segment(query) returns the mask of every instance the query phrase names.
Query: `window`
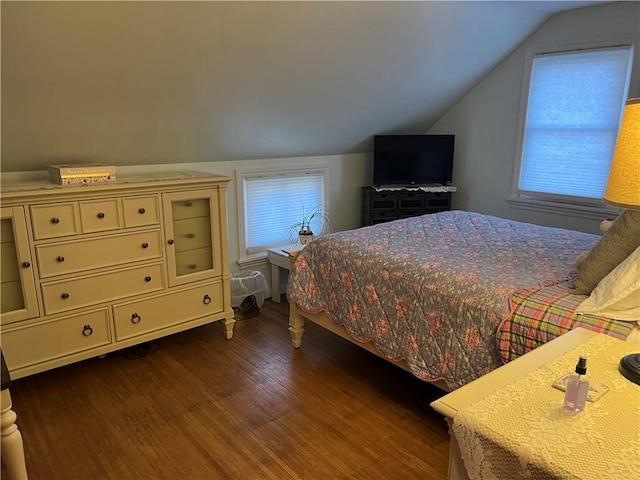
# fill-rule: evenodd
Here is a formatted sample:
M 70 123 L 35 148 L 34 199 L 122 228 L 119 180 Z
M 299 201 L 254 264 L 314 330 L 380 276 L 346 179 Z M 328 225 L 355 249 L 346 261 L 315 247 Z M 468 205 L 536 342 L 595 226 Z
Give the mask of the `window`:
M 304 168 L 285 167 L 273 169 L 248 169 L 236 170 L 236 179 L 239 217 L 240 264 L 264 258 L 266 250 L 273 247 L 290 244 L 292 240 L 297 243 L 297 231 L 292 231 L 291 226 L 301 221 L 303 208 L 306 212 L 319 208 L 328 209 L 328 165 L 315 165 Z M 311 225 L 314 232 L 319 232 L 323 230 L 322 218 L 318 218 L 318 222 Z
M 563 208 L 596 212 L 604 209 L 602 201 L 621 117 L 628 90 L 633 50 L 631 45 L 585 48 L 552 52 L 534 48 L 527 49 L 527 64 L 530 68 L 525 75 L 519 134 L 520 154 L 516 164 L 512 201 L 528 203 L 554 204 Z

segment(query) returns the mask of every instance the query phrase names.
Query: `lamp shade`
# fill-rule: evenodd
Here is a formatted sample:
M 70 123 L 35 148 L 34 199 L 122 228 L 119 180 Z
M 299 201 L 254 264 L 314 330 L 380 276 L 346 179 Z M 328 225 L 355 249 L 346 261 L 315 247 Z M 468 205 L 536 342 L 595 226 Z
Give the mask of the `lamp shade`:
M 619 131 L 606 189 L 604 196 L 604 201 L 609 204 L 624 208 L 640 208 L 640 98 L 627 100 Z

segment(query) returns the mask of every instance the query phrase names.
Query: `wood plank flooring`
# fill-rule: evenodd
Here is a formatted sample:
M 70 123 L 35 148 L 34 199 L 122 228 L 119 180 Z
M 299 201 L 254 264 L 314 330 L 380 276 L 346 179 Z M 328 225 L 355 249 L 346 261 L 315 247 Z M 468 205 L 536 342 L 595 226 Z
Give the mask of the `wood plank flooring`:
M 237 322 L 233 340 L 225 340 L 222 323 L 209 325 L 161 339 L 154 346 L 157 350 L 132 360 L 123 351 L 14 381 L 11 390 L 19 428 L 23 434 L 29 479 L 320 479 L 446 479 L 449 440 L 444 418 L 429 407 L 430 402 L 444 393 L 315 325 L 308 323 L 300 350 L 291 348 L 287 327 L 288 304 L 266 301 L 258 317 Z

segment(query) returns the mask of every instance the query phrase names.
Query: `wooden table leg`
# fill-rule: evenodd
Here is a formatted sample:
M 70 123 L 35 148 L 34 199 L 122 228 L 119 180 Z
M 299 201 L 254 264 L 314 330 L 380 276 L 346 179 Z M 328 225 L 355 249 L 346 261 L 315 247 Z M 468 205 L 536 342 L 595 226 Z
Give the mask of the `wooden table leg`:
M 274 302 L 281 303 L 280 280 L 280 268 L 278 265 L 271 263 L 271 279 L 272 299 Z
M 1 435 L 0 439 L 1 459 L 7 470 L 9 479 L 14 480 L 28 479 L 27 475 L 23 444 L 22 436 L 16 424 L 17 415 L 12 409 L 12 403 L 9 389 L 3 389 L 1 392 L 1 400 L 0 421 Z

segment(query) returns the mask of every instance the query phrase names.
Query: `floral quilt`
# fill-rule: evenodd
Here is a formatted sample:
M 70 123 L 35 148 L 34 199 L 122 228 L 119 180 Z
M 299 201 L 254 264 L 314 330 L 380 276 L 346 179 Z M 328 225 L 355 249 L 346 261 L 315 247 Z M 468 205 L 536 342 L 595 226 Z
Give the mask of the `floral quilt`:
M 496 329 L 510 313 L 510 296 L 516 292 L 565 281 L 575 268 L 575 259 L 580 253 L 593 247 L 599 236 L 518 222 L 471 212 L 450 211 L 405 219 L 323 236 L 306 246 L 291 269 L 287 292 L 289 302 L 295 302 L 302 310 L 312 313 L 325 312 L 334 323 L 343 325 L 352 337 L 361 342 L 372 341 L 383 356 L 391 360 L 404 359 L 417 377 L 427 381 L 444 380 L 450 389 L 458 388 L 500 366 L 502 362 L 496 347 Z

